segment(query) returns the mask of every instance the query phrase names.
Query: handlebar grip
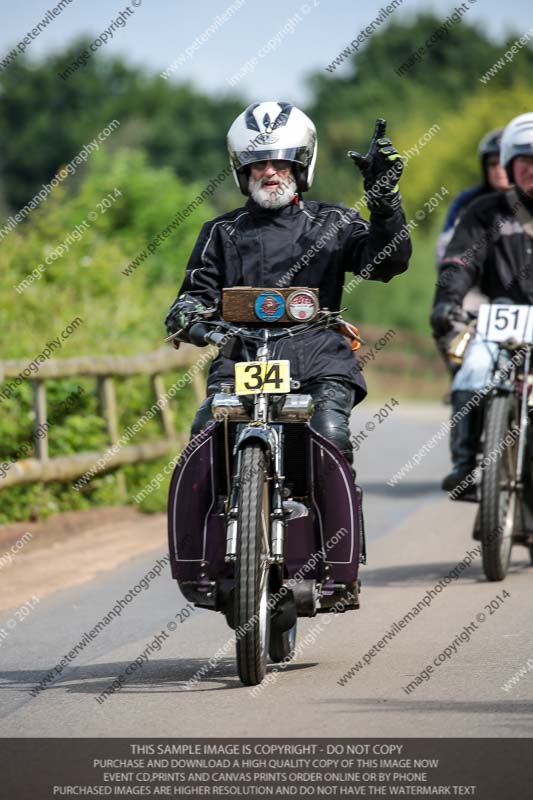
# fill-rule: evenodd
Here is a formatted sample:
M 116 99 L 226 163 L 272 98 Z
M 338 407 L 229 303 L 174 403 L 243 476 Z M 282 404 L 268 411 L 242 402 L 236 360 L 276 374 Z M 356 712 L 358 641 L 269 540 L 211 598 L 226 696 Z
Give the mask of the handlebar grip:
M 227 338 L 227 335 L 221 332 L 217 331 L 211 331 L 204 336 L 206 342 L 219 346 L 225 342 Z
M 477 317 L 461 308 L 454 311 L 450 316 L 451 320 L 466 324 L 467 324 L 473 321 Z
M 190 342 L 196 346 L 201 347 L 205 346 L 208 334 L 208 327 L 202 322 L 194 322 L 189 328 L 187 332 L 188 337 Z

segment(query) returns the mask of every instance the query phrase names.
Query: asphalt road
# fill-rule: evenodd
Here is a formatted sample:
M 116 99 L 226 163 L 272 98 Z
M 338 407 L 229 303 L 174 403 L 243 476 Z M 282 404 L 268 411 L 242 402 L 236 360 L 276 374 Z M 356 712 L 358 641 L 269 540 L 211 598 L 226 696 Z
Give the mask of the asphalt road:
M 363 441 L 356 456 L 359 478 L 365 490 L 365 508 L 370 562 L 362 570 L 362 610 L 298 621 L 300 641 L 314 629 L 314 639 L 286 669 L 274 676 L 255 697 L 237 680 L 233 650 L 189 690 L 186 683 L 231 637 L 222 615 L 196 610 L 168 633 L 167 625 L 186 605 L 167 569 L 91 642 L 47 689 L 32 698 L 30 691 L 155 563 L 166 554 L 163 517 L 145 518 L 146 536 L 154 548 L 80 584 L 46 594 L 15 626 L 7 627 L 15 611 L 0 611 L 0 641 L 1 737 L 163 736 L 428 736 L 504 737 L 533 735 L 533 673 L 528 670 L 508 692 L 502 687 L 529 659 L 533 669 L 533 572 L 525 549 L 514 548 L 510 572 L 504 584 L 486 582 L 479 557 L 434 597 L 425 608 L 388 640 L 344 686 L 337 681 L 476 545 L 471 536 L 475 506 L 447 501 L 437 485 L 448 464 L 447 444 L 443 441 L 395 488 L 386 481 L 436 430 L 449 411 L 441 406 L 400 406 Z M 100 704 L 95 699 L 162 631 L 167 637 L 115 695 Z M 410 693 L 403 689 L 477 618 L 477 628 Z M 354 413 L 353 430 L 358 432 L 376 410 L 370 406 Z M 43 567 L 52 566 L 58 552 L 43 553 Z M 127 549 L 128 525 L 117 531 Z M 90 537 L 85 537 L 86 560 L 92 561 Z M 39 587 L 27 585 L 28 601 Z M 0 580 L 9 580 L 9 567 L 3 568 Z

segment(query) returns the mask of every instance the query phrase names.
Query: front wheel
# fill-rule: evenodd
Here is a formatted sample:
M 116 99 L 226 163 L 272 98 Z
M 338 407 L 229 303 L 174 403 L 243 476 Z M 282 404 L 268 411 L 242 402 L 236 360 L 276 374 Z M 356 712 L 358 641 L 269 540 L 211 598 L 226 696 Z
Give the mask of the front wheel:
M 237 524 L 237 539 L 235 597 L 236 648 L 238 673 L 243 685 L 255 685 L 260 684 L 265 675 L 270 632 L 269 585 L 269 532 L 270 504 L 264 452 L 260 444 L 253 441 L 246 442 L 241 454 L 239 505 Z
M 488 406 L 485 424 L 485 438 L 479 519 L 483 566 L 484 572 L 489 581 L 500 581 L 505 578 L 508 568 L 517 515 L 518 503 L 516 484 L 517 478 L 516 474 L 519 430 L 517 400 L 513 394 L 497 394 L 492 397 Z

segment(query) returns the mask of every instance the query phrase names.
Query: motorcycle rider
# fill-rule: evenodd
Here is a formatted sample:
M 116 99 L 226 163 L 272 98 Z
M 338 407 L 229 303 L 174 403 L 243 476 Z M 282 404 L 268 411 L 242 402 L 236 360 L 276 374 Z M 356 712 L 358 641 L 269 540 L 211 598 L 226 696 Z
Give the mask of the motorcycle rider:
M 443 336 L 452 328 L 452 316 L 460 309 L 465 295 L 472 286 L 478 285 L 491 302 L 502 297 L 515 304 L 533 304 L 533 112 L 528 112 L 513 119 L 505 128 L 501 142 L 501 161 L 513 186 L 505 192 L 492 193 L 473 202 L 461 217 L 441 262 L 431 318 L 431 323 L 436 336 Z M 480 432 L 481 416 L 479 403 L 471 403 L 475 393 L 484 389 L 489 382 L 493 365 L 494 348 L 475 337 L 467 350 L 463 363 L 452 382 L 452 420 L 458 411 L 468 409 L 451 428 L 450 442 L 453 466 L 452 471 L 443 479 L 442 488 L 448 491 L 457 489 L 466 476 L 474 470 Z
M 437 268 L 444 255 L 446 248 L 452 237 L 461 216 L 473 201 L 494 191 L 506 191 L 510 186 L 507 174 L 500 160 L 500 146 L 503 128 L 497 128 L 487 133 L 481 140 L 478 147 L 482 179 L 480 184 L 462 191 L 451 202 L 442 231 L 438 237 L 436 246 Z M 449 361 L 447 352 L 450 341 L 460 328 L 458 324 L 454 329 L 444 336 L 436 338 L 436 345 L 452 377 L 457 371 L 459 366 Z M 477 286 L 469 290 L 463 301 L 463 310 L 472 312 L 476 311 L 485 299 Z
M 368 224 L 356 211 L 338 203 L 303 201 L 302 194 L 312 186 L 317 156 L 317 138 L 314 124 L 303 112 L 288 102 L 269 101 L 251 104 L 233 121 L 226 138 L 235 181 L 247 200 L 245 205 L 204 224 L 187 266 L 184 281 L 166 319 L 167 330 L 199 346 L 205 345 L 203 325 L 190 325 L 196 311 L 219 304 L 222 288 L 241 286 L 273 288 L 292 286 L 317 287 L 321 308 L 339 310 L 345 271 L 371 278 L 386 282 L 407 269 L 411 247 L 398 185 L 404 164 L 388 138 L 383 137 L 384 124 L 377 126 L 368 154 L 349 153 L 363 175 L 370 220 Z M 338 447 L 352 463 L 349 418 L 352 407 L 366 396 L 366 384 L 348 340 L 335 329 L 315 331 L 276 343 L 273 357 L 291 360 L 291 377 L 301 382 L 300 391 L 311 394 L 316 406 L 310 424 Z M 221 354 L 212 362 L 208 377 L 207 396 L 197 413 L 190 432 L 193 436 L 212 421 L 211 401 L 222 382 L 233 382 L 236 353 L 223 348 Z
M 478 198 L 495 191 L 506 191 L 510 186 L 507 174 L 500 160 L 500 145 L 504 128 L 497 128 L 487 133 L 481 140 L 478 147 L 478 154 L 481 170 L 481 183 L 477 185 L 464 190 L 455 197 L 450 204 L 443 228 L 437 240 L 436 253 L 438 264 L 442 260 L 446 248 L 452 237 L 456 226 L 461 216 L 469 205 Z

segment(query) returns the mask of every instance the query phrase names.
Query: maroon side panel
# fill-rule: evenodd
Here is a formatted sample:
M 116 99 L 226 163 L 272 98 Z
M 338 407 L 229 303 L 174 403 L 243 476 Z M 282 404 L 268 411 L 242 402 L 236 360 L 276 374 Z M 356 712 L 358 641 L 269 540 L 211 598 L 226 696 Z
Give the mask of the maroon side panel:
M 318 555 L 315 559 L 311 559 L 312 554 L 320 551 L 320 547 L 317 527 L 314 520 L 314 514 L 306 517 L 290 520 L 287 525 L 285 554 L 288 577 L 300 579 L 318 579 L 320 575 L 319 564 L 321 560 Z
M 217 432 L 218 423 L 213 423 L 198 436 L 195 443 L 186 447 L 174 471 L 169 488 L 168 513 L 168 528 L 169 550 L 173 578 L 186 581 L 194 580 L 200 576 L 202 561 L 209 561 L 208 570 L 209 578 L 223 575 L 225 566 L 224 559 L 225 544 L 223 519 L 213 515 L 215 504 L 215 477 L 213 473 L 213 466 L 216 462 L 218 441 Z
M 307 579 L 324 579 L 323 567 L 324 559 L 329 563 L 331 572 L 328 577 L 335 582 L 351 582 L 357 578 L 359 563 L 361 534 L 359 520 L 359 502 L 349 464 L 337 448 L 308 425 L 303 430 L 307 440 L 307 482 L 310 487 L 312 512 L 309 516 L 289 521 L 287 530 L 286 557 L 288 576 Z
M 342 453 L 329 441 L 310 428 L 312 477 L 311 479 L 313 502 L 319 539 L 326 555 L 326 561 L 331 565 L 331 580 L 341 582 L 351 582 L 357 578 L 360 554 L 361 540 L 359 500 L 350 467 Z
M 307 425 L 304 429 L 307 442 L 307 474 L 312 507 L 310 516 L 288 522 L 286 560 L 289 577 L 324 579 L 323 565 L 324 557 L 330 566 L 329 578 L 335 582 L 350 582 L 356 579 L 358 572 L 361 536 L 359 521 L 359 501 L 348 463 L 335 446 Z M 210 580 L 231 576 L 232 568 L 224 562 L 225 542 L 223 517 L 215 515 L 215 485 L 214 464 L 221 463 L 217 450 L 219 446 L 218 423 L 214 423 L 205 430 L 192 447 L 186 447 L 171 479 L 168 508 L 168 533 L 172 575 L 179 581 L 197 580 L 204 571 Z M 207 562 L 206 567 L 201 569 L 201 561 Z

